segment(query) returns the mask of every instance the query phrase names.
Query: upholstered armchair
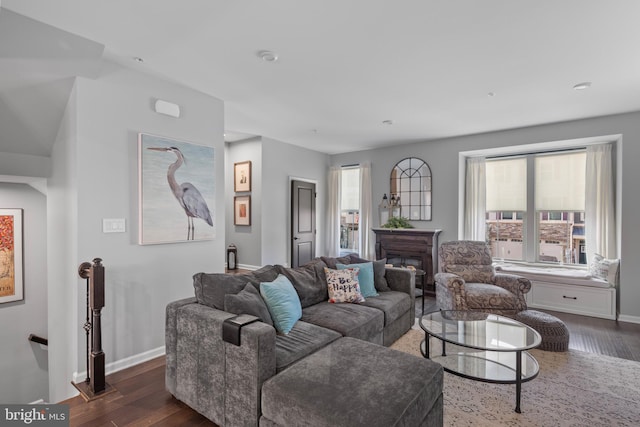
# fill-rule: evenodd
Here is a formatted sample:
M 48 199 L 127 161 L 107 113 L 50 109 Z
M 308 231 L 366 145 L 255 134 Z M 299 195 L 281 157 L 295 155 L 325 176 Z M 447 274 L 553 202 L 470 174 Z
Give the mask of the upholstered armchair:
M 452 241 L 441 244 L 439 251 L 439 268 L 440 272 L 435 275 L 436 298 L 439 309 L 444 310 L 470 310 L 481 311 L 513 317 L 517 313 L 527 309 L 524 295 L 532 288 L 529 279 L 512 274 L 496 273 L 492 263 L 492 258 L 490 250 L 487 244 L 481 241 Z

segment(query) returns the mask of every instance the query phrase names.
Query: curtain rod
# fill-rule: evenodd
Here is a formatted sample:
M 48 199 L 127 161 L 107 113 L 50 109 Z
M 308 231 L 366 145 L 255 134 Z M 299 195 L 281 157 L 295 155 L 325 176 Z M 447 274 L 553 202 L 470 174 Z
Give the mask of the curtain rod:
M 532 155 L 537 154 L 549 154 L 567 152 L 578 151 L 582 151 L 586 150 L 586 147 L 574 147 L 576 148 L 555 149 L 536 151 L 531 152 L 515 153 L 500 155 L 488 156 L 484 157 L 488 160 L 511 157 L 516 157 Z
M 341 165 L 342 168 L 344 168 L 357 167 L 361 165 L 358 163 L 354 164 Z

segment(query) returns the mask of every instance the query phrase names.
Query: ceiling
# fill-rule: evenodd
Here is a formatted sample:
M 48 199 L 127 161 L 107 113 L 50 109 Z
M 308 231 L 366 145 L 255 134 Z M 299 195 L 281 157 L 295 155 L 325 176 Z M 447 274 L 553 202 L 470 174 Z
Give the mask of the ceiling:
M 100 56 L 185 85 L 225 101 L 225 126 L 231 139 L 260 135 L 327 153 L 336 153 L 640 110 L 640 24 L 640 0 L 535 0 L 468 0 L 446 1 L 424 0 L 326 0 L 318 1 L 280 0 L 180 0 L 1 0 L 1 7 L 79 37 L 90 45 L 83 51 L 80 74 L 92 75 L 86 59 Z M 5 101 L 6 86 L 17 87 L 20 75 L 0 72 L 0 100 Z M 58 86 L 48 88 L 51 96 L 68 85 L 59 69 L 51 77 L 42 69 L 37 78 L 50 77 Z M 276 62 L 263 61 L 257 54 L 265 49 L 279 56 Z M 590 89 L 578 91 L 572 87 L 580 82 L 592 82 Z

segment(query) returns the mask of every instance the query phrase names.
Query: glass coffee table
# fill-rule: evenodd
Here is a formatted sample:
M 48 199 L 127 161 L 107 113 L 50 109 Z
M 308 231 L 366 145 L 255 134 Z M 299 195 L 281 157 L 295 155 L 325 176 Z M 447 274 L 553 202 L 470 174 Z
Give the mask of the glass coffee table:
M 526 351 L 540 345 L 541 337 L 538 332 L 526 325 L 510 318 L 498 315 L 472 311 L 440 311 L 423 315 L 420 321 L 420 326 L 425 332 L 425 339 L 421 345 L 422 355 L 441 364 L 445 371 L 466 378 L 485 382 L 516 385 L 516 412 L 521 413 L 520 405 L 521 384 L 535 378 L 539 371 L 539 365 L 535 358 Z M 430 341 L 432 336 L 442 342 L 442 354 L 431 354 Z

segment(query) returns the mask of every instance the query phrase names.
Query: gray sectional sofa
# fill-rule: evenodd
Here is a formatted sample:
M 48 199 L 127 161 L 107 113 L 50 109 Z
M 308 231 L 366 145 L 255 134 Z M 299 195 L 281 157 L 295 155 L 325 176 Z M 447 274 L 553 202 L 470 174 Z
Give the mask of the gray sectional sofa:
M 172 395 L 220 426 L 243 425 L 258 426 L 261 415 L 261 395 L 263 383 L 292 365 L 343 337 L 350 337 L 387 347 L 409 330 L 414 322 L 414 277 L 407 269 L 385 268 L 384 261 L 374 262 L 375 283 L 379 296 L 371 297 L 361 304 L 329 303 L 324 267 L 335 268 L 336 263 L 348 264 L 365 261 L 353 256 L 342 258 L 318 258 L 303 267 L 294 269 L 270 265 L 246 274 L 211 274 L 199 273 L 194 276 L 195 297 L 172 302 L 166 307 L 166 387 Z M 224 322 L 245 311 L 232 304 L 242 292 L 250 298 L 256 292 L 245 287 L 250 284 L 259 289 L 261 282 L 271 282 L 282 273 L 293 285 L 299 297 L 302 308 L 302 317 L 287 335 L 278 334 L 267 318 L 242 326 L 240 346 L 224 341 L 222 331 Z

